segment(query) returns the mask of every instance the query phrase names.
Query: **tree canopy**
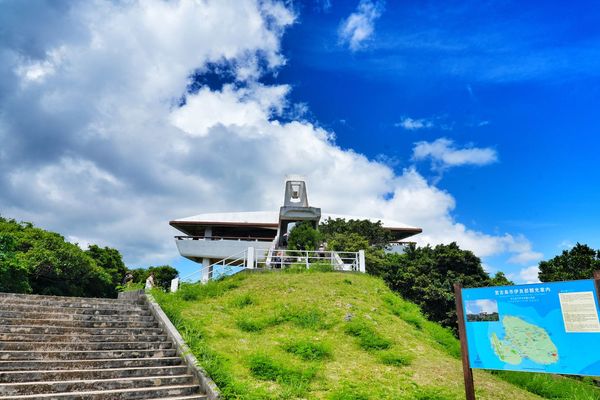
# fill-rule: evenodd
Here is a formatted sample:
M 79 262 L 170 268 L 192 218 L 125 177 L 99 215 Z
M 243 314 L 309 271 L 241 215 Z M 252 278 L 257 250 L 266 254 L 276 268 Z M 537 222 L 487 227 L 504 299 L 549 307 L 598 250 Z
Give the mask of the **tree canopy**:
M 116 295 L 116 288 L 112 285 L 110 275 L 105 271 L 87 254 L 76 245 L 68 242 L 61 235 L 38 228 L 29 223 L 22 223 L 0 217 L 1 252 L 0 269 L 2 276 L 2 289 L 12 292 L 75 296 L 87 296 L 108 297 Z
M 339 238 L 339 234 L 345 235 L 356 234 L 367 240 L 368 245 L 383 249 L 391 242 L 393 238 L 391 233 L 382 227 L 381 221 L 374 223 L 368 220 L 359 220 L 353 219 L 347 220 L 340 218 L 333 219 L 329 218 L 321 223 L 318 230 L 323 234 L 324 238 L 327 242 L 335 237 Z
M 171 283 L 172 279 L 176 278 L 179 273 L 176 269 L 168 265 L 164 265 L 160 266 L 151 266 L 148 268 L 140 268 L 134 269 L 130 271 L 133 276 L 133 283 L 139 283 L 141 284 L 145 282 L 150 273 L 154 273 L 154 278 L 155 286 L 161 288 L 166 291 L 170 290 Z
M 418 247 L 410 245 L 404 254 L 389 254 L 386 258 L 386 267 L 382 276 L 391 289 L 400 293 L 405 298 L 418 304 L 429 318 L 449 328 L 456 329 L 456 315 L 455 310 L 454 283 L 460 282 L 466 287 L 478 287 L 490 285 L 492 281 L 488 274 L 482 268 L 480 259 L 470 251 L 460 249 L 456 242 L 445 245 Z
M 117 287 L 121 282 L 127 270 L 119 251 L 113 248 L 91 245 L 84 251 L 77 245 L 66 241 L 64 237 L 57 233 L 38 228 L 27 222 L 18 222 L 12 219 L 7 219 L 0 216 L 0 291 L 7 292 L 92 297 L 117 297 Z M 155 271 L 155 280 L 159 286 L 169 288 L 171 278 L 177 277 L 177 271 L 168 265 L 143 270 L 144 280 L 151 271 Z
M 589 279 L 592 277 L 595 270 L 600 270 L 600 250 L 595 250 L 587 245 L 578 243 L 574 247 L 568 250 L 564 250 L 561 254 L 547 261 L 541 261 L 539 264 L 539 279 L 543 282 L 570 280 Z
M 288 249 L 293 250 L 315 250 L 318 248 L 321 241 L 321 233 L 311 226 L 310 222 L 305 221 L 298 224 L 290 231 L 288 239 Z

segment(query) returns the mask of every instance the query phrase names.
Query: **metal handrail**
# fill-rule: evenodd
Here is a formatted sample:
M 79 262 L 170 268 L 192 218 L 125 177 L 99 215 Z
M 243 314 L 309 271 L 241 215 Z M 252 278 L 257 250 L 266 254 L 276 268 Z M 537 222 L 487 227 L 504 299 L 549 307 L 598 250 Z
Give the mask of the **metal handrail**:
M 285 268 L 294 265 L 302 264 L 308 268 L 314 263 L 326 263 L 331 265 L 335 270 L 342 270 L 359 271 L 359 252 L 314 251 L 308 250 L 274 250 L 273 253 L 269 252 L 267 256 L 262 259 L 256 259 L 255 268 L 265 268 L 274 269 Z
M 181 278 L 180 282 L 190 282 L 192 277 L 198 273 L 199 277 L 198 281 L 203 283 L 240 272 L 246 269 L 258 268 L 273 269 L 278 269 L 301 265 L 310 270 L 312 264 L 319 263 L 326 263 L 332 266 L 334 270 L 349 271 L 356 271 L 365 272 L 360 266 L 360 252 L 342 252 L 319 250 L 287 250 L 271 248 L 268 252 L 259 257 L 253 258 L 249 253 L 250 249 L 245 249 L 239 252 Z M 253 261 L 251 265 L 247 265 L 252 257 Z M 240 270 L 234 271 L 234 267 Z
M 244 260 L 244 264 L 245 264 L 247 249 L 245 249 L 237 253 L 215 263 L 209 265 L 182 278 L 181 279 L 182 282 L 187 281 L 196 274 L 200 275 L 200 281 L 204 275 L 204 272 L 208 270 L 210 273 L 212 267 L 221 265 L 225 267 L 233 265 L 232 263 L 237 262 Z M 231 263 L 225 263 L 227 260 L 231 260 Z
M 195 236 L 187 235 L 174 236 L 176 240 L 225 240 L 248 241 L 266 241 L 270 242 L 274 239 L 270 237 L 238 237 L 216 236 L 207 236 L 199 235 Z

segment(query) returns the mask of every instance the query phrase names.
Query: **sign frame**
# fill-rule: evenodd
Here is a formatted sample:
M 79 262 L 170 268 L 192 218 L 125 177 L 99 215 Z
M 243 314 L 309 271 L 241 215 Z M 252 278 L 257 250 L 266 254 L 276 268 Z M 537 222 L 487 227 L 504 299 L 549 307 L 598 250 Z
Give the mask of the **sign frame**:
M 456 310 L 460 343 L 461 347 L 461 351 L 463 374 L 465 390 L 465 396 L 466 400 L 476 400 L 475 393 L 475 388 L 472 369 L 469 360 L 469 353 L 467 341 L 467 333 L 464 313 L 462 292 L 463 288 L 462 283 L 459 282 L 454 284 L 454 288 L 456 304 Z M 593 272 L 593 280 L 595 284 L 596 294 L 600 305 L 600 270 L 598 270 Z

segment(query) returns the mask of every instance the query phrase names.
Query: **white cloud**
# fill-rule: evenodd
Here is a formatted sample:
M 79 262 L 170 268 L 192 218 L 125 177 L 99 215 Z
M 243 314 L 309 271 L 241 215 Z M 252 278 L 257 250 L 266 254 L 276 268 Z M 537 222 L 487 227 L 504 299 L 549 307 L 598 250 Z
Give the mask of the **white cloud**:
M 570 240 L 563 240 L 556 246 L 560 249 L 565 250 L 569 250 L 575 246 L 575 244 Z
M 472 314 L 477 314 L 483 312 L 490 314 L 498 311 L 498 306 L 497 301 L 493 300 L 483 299 L 468 301 L 466 301 L 466 307 L 467 313 Z
M 255 125 L 270 118 L 272 114 L 281 113 L 285 105 L 285 97 L 290 87 L 283 85 L 267 87 L 254 83 L 250 88 L 236 89 L 231 85 L 226 85 L 219 91 L 212 91 L 207 88 L 202 88 L 197 94 L 188 97 L 186 106 L 173 111 L 170 116 L 173 124 L 189 134 L 202 136 L 207 135 L 210 128 L 218 124 L 226 126 L 240 126 Z
M 341 23 L 338 32 L 338 36 L 341 43 L 347 44 L 352 51 L 360 50 L 368 39 L 373 35 L 375 22 L 381 15 L 383 11 L 384 5 L 383 1 L 377 1 L 361 0 L 356 11 Z
M 524 251 L 522 252 L 517 254 L 513 256 L 508 259 L 508 262 L 512 263 L 521 264 L 525 264 L 529 263 L 533 261 L 538 261 L 542 259 L 543 258 L 543 254 L 539 252 L 531 251 Z
M 337 146 L 333 134 L 306 121 L 279 122 L 277 118 L 288 106 L 288 85 L 267 86 L 256 82 L 266 68 L 270 73 L 285 62 L 280 52 L 280 40 L 285 28 L 294 22 L 294 14 L 278 3 L 251 1 L 162 2 L 144 0 L 116 4 L 104 2 L 75 2 L 63 17 L 39 18 L 20 11 L 13 16 L 13 25 L 4 29 L 28 33 L 23 41 L 0 43 L 0 105 L 0 208 L 2 215 L 31 221 L 82 243 L 97 243 L 120 248 L 129 264 L 165 263 L 177 256 L 168 220 L 210 211 L 277 209 L 280 205 L 283 176 L 292 172 L 307 176 L 311 202 L 327 211 L 394 219 L 424 228 L 424 233 L 416 237 L 420 244 L 456 242 L 480 256 L 507 253 L 513 255 L 532 250 L 525 238 L 490 234 L 471 229 L 452 218 L 455 201 L 452 195 L 430 183 L 412 167 L 396 174 L 390 166 Z M 208 71 L 214 63 L 233 74 L 235 82 L 216 88 L 201 87 L 196 93 L 186 93 L 190 74 Z M 468 150 L 456 150 L 448 140 L 442 153 L 430 151 L 428 157 L 437 157 L 452 165 L 476 162 Z M 25 71 L 28 66 L 45 63 L 57 48 L 61 58 L 33 84 Z M 22 43 L 36 43 L 39 49 L 22 48 Z
M 524 268 L 519 271 L 518 278 L 522 283 L 538 283 L 540 282 L 538 276 L 539 270 L 539 266 L 535 265 L 525 268 Z
M 457 148 L 452 140 L 445 138 L 440 138 L 432 142 L 423 141 L 415 143 L 413 150 L 413 160 L 418 161 L 428 159 L 432 160 L 432 168 L 442 170 L 451 167 L 467 165 L 475 165 L 479 166 L 486 165 L 497 162 L 498 158 L 495 150 L 491 148 L 479 148 L 473 147 Z
M 425 119 L 414 119 L 409 117 L 405 117 L 399 122 L 394 125 L 394 126 L 403 128 L 407 130 L 417 130 L 427 128 L 431 128 L 435 125 L 431 120 Z

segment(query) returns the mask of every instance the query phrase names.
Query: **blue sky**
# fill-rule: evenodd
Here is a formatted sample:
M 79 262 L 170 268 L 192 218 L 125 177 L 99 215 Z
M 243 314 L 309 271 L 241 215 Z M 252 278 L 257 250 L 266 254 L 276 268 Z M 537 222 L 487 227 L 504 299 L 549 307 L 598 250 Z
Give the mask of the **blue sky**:
M 309 6 L 300 7 L 300 22 L 291 28 L 283 40 L 283 51 L 290 61 L 280 72 L 278 79 L 293 83 L 292 99 L 309 104 L 311 118 L 335 132 L 338 145 L 359 150 L 373 158 L 384 155 L 397 171 L 412 164 L 411 155 L 412 142 L 446 137 L 458 143 L 494 148 L 499 160 L 491 165 L 458 167 L 444 172 L 442 178 L 425 162 L 417 162 L 418 169 L 430 179 L 439 179 L 437 186 L 450 192 L 456 199 L 455 218 L 484 231 L 523 233 L 547 259 L 578 241 L 600 248 L 597 226 L 600 200 L 599 181 L 600 159 L 597 155 L 600 141 L 600 6 L 593 2 L 581 2 L 574 7 L 563 2 L 491 2 L 372 2 L 382 7 L 381 16 L 375 20 L 373 33 L 358 50 L 352 51 L 340 43 L 339 28 L 347 16 L 356 10 L 356 4 L 349 2 L 333 3 L 327 11 Z M 396 125 L 405 118 L 430 121 L 433 126 L 408 130 Z M 512 266 L 490 258 L 490 265 L 510 270 Z
M 348 1 L 260 2 L 253 0 L 189 2 L 185 1 L 57 2 L 0 1 L 0 210 L 1 215 L 29 221 L 62 234 L 81 245 L 97 243 L 118 248 L 132 267 L 172 263 L 185 274 L 197 267 L 178 256 L 167 221 L 204 212 L 272 210 L 280 206 L 283 176 L 290 173 L 307 176 L 311 202 L 329 212 L 388 218 L 424 228 L 416 239 L 420 245 L 454 242 L 477 253 L 490 271 L 502 270 L 518 282 L 536 281 L 537 264 L 579 241 L 600 249 L 598 205 L 600 61 L 600 6 L 593 2 L 518 2 Z

